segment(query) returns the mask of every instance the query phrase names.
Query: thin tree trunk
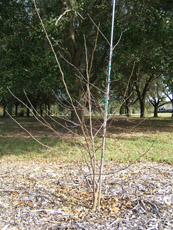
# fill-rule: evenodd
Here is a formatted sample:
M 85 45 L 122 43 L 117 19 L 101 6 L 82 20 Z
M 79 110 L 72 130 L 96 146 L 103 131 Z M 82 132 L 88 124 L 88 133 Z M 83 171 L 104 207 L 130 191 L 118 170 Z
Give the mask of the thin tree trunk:
M 43 105 L 41 103 L 40 108 L 40 115 L 43 116 Z
M 145 117 L 145 100 L 140 100 L 140 117 L 143 118 Z
M 131 108 L 127 100 L 126 103 L 126 113 L 127 117 L 131 117 L 131 112 L 132 114 Z
M 18 114 L 18 104 L 16 104 L 15 107 L 15 115 L 17 118 Z
M 48 111 L 47 112 L 50 117 L 51 114 L 50 110 L 51 108 L 50 103 L 48 101 L 47 105 L 47 109 Z
M 31 116 L 30 115 L 30 111 L 28 107 L 27 109 L 27 117 Z
M 9 102 L 7 106 L 8 108 L 8 112 L 11 116 L 12 114 L 13 104 L 9 99 Z
M 155 104 L 154 107 L 154 117 L 158 117 L 158 104 Z
M 125 113 L 124 109 L 125 111 L 124 103 L 120 108 L 120 115 L 126 114 Z

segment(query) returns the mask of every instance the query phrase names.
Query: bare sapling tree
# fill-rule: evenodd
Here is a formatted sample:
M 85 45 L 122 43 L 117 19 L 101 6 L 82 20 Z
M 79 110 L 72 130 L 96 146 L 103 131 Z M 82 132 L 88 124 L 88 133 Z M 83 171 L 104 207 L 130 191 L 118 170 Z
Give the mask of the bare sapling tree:
M 102 182 L 102 177 L 104 162 L 104 158 L 106 146 L 106 138 L 108 115 L 108 110 L 110 90 L 110 86 L 111 80 L 110 81 L 113 50 L 115 48 L 113 45 L 114 23 L 115 7 L 116 2 L 117 1 L 113 0 L 112 15 L 111 37 L 109 45 L 110 47 L 109 57 L 109 61 L 107 71 L 105 91 L 103 91 L 90 82 L 90 78 L 91 74 L 93 61 L 94 57 L 94 53 L 97 47 L 97 41 L 99 32 L 106 38 L 97 25 L 97 33 L 93 49 L 90 60 L 88 60 L 88 53 L 87 42 L 84 34 L 84 48 L 85 52 L 86 76 L 83 75 L 77 68 L 77 67 L 69 63 L 72 67 L 78 70 L 79 76 L 75 76 L 80 78 L 86 86 L 84 90 L 82 87 L 83 97 L 78 101 L 73 98 L 69 91 L 68 86 L 66 82 L 65 75 L 63 71 L 58 57 L 55 51 L 46 29 L 38 11 L 35 0 L 33 0 L 35 8 L 45 34 L 55 58 L 60 72 L 62 81 L 67 95 L 70 108 L 73 110 L 78 120 L 78 124 L 72 121 L 68 120 L 68 121 L 73 123 L 74 126 L 79 124 L 85 143 L 84 145 L 89 157 L 89 162 L 87 162 L 88 167 L 89 171 L 91 168 L 91 175 L 93 199 L 93 204 L 92 206 L 93 210 L 100 207 L 101 198 Z M 100 104 L 104 105 L 104 109 L 102 110 L 103 122 L 101 122 L 100 127 L 96 130 L 93 124 L 93 107 L 97 102 L 92 94 L 92 88 L 96 89 L 104 93 L 103 98 L 104 103 L 98 103 L 98 107 L 101 107 Z M 81 117 L 77 111 L 80 106 L 85 114 L 89 116 L 89 123 L 87 124 Z M 56 22 L 56 25 L 66 13 L 71 11 L 70 9 L 65 11 L 62 15 L 60 15 Z M 86 151 L 84 151 L 85 159 L 87 161 Z M 100 164 L 98 161 L 98 155 L 100 155 Z M 99 135 L 103 137 L 98 140 Z M 83 17 L 80 14 L 79 17 Z M 102 142 L 100 145 L 100 141 Z
M 90 19 L 96 27 L 97 31 L 92 51 L 88 52 L 87 41 L 85 35 L 83 35 L 85 66 L 85 75 L 73 64 L 68 61 L 61 53 L 57 54 L 51 41 L 37 7 L 36 0 L 33 0 L 34 6 L 47 40 L 49 44 L 56 61 L 60 75 L 66 93 L 65 97 L 62 93 L 61 98 L 54 93 L 58 104 L 67 110 L 74 111 L 77 121 L 72 121 L 66 116 L 63 117 L 64 122 L 59 122 L 48 114 L 51 120 L 59 124 L 74 136 L 77 136 L 81 144 L 81 150 L 87 167 L 87 171 L 82 170 L 89 187 L 92 193 L 92 210 L 100 209 L 101 201 L 102 188 L 106 146 L 106 137 L 108 125 L 107 124 L 110 118 L 109 113 L 110 88 L 111 80 L 111 71 L 113 51 L 120 41 L 122 33 L 119 40 L 115 46 L 113 45 L 114 25 L 114 18 L 116 1 L 112 0 L 112 17 L 110 43 L 102 32 L 99 25 L 96 25 L 92 18 L 88 15 Z M 91 83 L 91 78 L 94 56 L 98 44 L 98 36 L 101 34 L 109 45 L 109 59 L 105 79 L 105 89 L 101 89 L 93 83 Z M 81 81 L 81 97 L 77 100 L 71 94 L 67 83 L 65 74 L 60 63 L 60 58 L 64 61 L 68 63 L 71 68 L 75 69 L 75 77 Z M 46 120 L 38 114 L 28 97 L 26 92 L 23 91 L 30 106 L 23 102 L 12 93 L 9 88 L 10 93 L 24 105 L 29 109 L 31 113 L 37 120 L 39 122 L 59 136 L 61 134 L 53 128 Z M 67 13 L 75 13 L 70 9 L 68 9 L 57 18 L 56 23 L 57 25 Z M 93 93 L 95 90 L 102 94 L 102 99 L 98 100 Z M 101 114 L 102 119 L 95 120 L 95 109 Z M 79 113 L 80 109 L 88 119 L 84 119 Z M 73 128 L 80 129 L 80 132 L 75 131 Z M 90 175 L 90 182 L 87 178 L 86 175 Z M 79 17 L 83 18 L 79 13 L 75 12 Z M 41 142 L 34 137 L 35 140 L 39 143 Z M 26 129 L 26 131 L 33 137 Z M 16 121 L 20 126 L 20 124 Z

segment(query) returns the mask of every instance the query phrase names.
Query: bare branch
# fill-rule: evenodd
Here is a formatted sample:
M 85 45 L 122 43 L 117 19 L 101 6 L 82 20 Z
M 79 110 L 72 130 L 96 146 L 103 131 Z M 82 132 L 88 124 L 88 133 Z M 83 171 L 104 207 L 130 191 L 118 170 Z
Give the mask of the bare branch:
M 123 32 L 122 31 L 119 39 L 113 48 L 113 50 L 117 47 L 121 40 Z
M 118 173 L 124 170 L 125 170 L 133 165 L 137 162 L 150 151 L 154 144 L 157 139 L 157 137 L 154 142 L 153 140 L 153 142 L 147 150 L 139 156 L 136 160 L 131 162 L 131 163 L 126 166 L 119 169 L 115 171 L 104 173 L 102 173 L 102 175 L 109 175 Z M 87 174 L 86 177 L 91 176 L 91 174 Z M 96 174 L 96 175 L 100 175 L 100 174 Z
M 48 128 L 52 131 L 58 136 L 60 136 L 60 135 L 56 130 L 52 128 L 50 124 L 42 117 L 40 115 L 33 106 L 31 102 L 27 96 L 26 92 L 25 91 L 24 89 L 24 93 L 28 101 L 33 109 L 36 113 L 36 114 L 40 116 L 43 121 L 42 121 L 36 116 L 28 105 L 21 100 L 15 95 L 11 92 L 11 91 L 7 86 L 7 88 L 11 95 L 15 98 L 21 103 L 28 109 L 29 109 L 29 110 L 37 121 L 38 121 L 44 126 Z
M 18 120 L 16 120 L 9 114 L 7 110 L 6 111 L 6 112 L 11 119 L 21 128 L 27 133 L 30 134 L 28 135 L 32 137 L 32 139 L 33 139 L 39 144 L 44 147 L 48 149 L 52 149 L 52 148 L 42 143 L 36 138 L 26 129 L 18 122 L 16 121 Z
M 89 14 L 87 14 L 90 19 L 94 25 L 103 37 L 107 42 L 109 45 L 110 47 L 110 42 L 109 41 L 99 28 L 100 26 L 101 25 L 97 26 L 97 25 L 94 21 Z
M 61 79 L 65 88 L 67 94 L 73 108 L 77 118 L 80 124 L 80 127 L 84 137 L 87 145 L 88 151 L 91 157 L 91 151 L 90 146 L 88 142 L 85 128 L 83 123 L 77 112 L 76 107 L 75 107 L 71 96 L 66 83 L 64 76 L 64 72 L 62 70 L 60 63 L 53 46 L 51 41 L 49 37 L 46 29 L 44 25 L 43 21 L 40 16 L 39 12 L 36 5 L 36 1 L 34 0 L 33 0 L 35 9 L 37 14 L 40 21 L 45 34 L 50 46 L 53 53 L 58 66 L 59 70 L 61 74 Z
M 73 11 L 71 10 L 73 9 L 69 9 L 65 10 L 65 12 L 59 16 L 55 23 L 55 25 L 57 25 L 63 16 L 69 12 Z
M 71 66 L 75 69 L 76 69 L 80 76 L 79 76 L 76 74 L 74 75 L 80 79 L 81 76 L 82 80 L 86 81 L 83 83 L 87 84 L 87 80 L 77 67 L 66 59 L 59 51 L 60 56 L 63 58 L 64 62 L 65 61 Z M 90 82 L 88 83 L 94 88 L 100 91 L 100 92 L 104 93 L 104 91 L 99 88 L 92 83 Z

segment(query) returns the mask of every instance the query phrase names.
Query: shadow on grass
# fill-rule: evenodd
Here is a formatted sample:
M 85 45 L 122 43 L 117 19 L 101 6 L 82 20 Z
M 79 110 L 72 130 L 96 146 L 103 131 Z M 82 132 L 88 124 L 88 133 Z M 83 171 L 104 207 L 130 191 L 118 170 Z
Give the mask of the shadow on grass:
M 129 120 L 121 118 L 121 119 L 114 120 L 111 123 L 109 131 L 111 133 L 116 133 L 124 132 L 131 133 L 135 132 L 136 133 L 141 132 L 145 133 L 146 132 L 172 132 L 173 128 L 173 119 L 171 118 L 136 118 L 130 118 Z
M 66 158 L 70 160 L 77 159 L 78 161 L 81 157 L 81 147 L 80 140 L 72 136 L 65 139 L 67 132 L 59 126 L 51 123 L 54 127 L 62 136 L 61 139 L 52 135 L 51 131 L 44 127 L 33 118 L 16 118 L 24 127 L 36 136 L 42 143 L 51 147 L 51 150 L 47 150 L 40 145 L 35 141 L 27 136 L 26 133 L 11 120 L 7 118 L 0 118 L 0 157 L 10 156 L 12 155 L 23 158 L 46 157 L 53 157 Z M 112 122 L 108 134 L 107 144 L 108 142 L 107 151 L 110 158 L 116 158 L 125 159 L 128 161 L 131 153 L 135 155 L 130 158 L 134 159 L 138 155 L 137 152 L 143 153 L 154 141 L 153 153 L 156 153 L 161 156 L 167 152 L 173 152 L 173 148 L 171 144 L 172 140 L 173 119 L 169 118 L 164 119 L 160 118 L 155 119 L 153 118 L 141 119 L 132 118 L 128 121 L 123 118 L 118 118 Z M 95 126 L 99 125 L 100 119 L 95 119 Z M 57 119 L 58 121 L 63 123 L 62 119 Z
M 72 159 L 79 158 L 81 157 L 77 156 L 80 152 L 82 147 L 81 146 L 79 141 L 75 140 L 76 141 L 68 139 L 69 140 L 52 138 L 45 136 L 45 137 L 38 138 L 40 142 L 52 148 L 49 149 L 45 148 L 31 138 L 21 138 L 9 137 L 0 137 L 0 158 L 13 155 L 14 156 L 21 158 L 19 159 L 27 158 L 48 157 L 67 158 Z
M 173 118 L 131 118 L 128 120 L 125 118 L 117 118 L 117 117 L 114 119 L 109 121 L 108 124 L 108 131 L 109 133 L 130 132 L 151 132 L 149 131 L 158 132 L 172 132 L 173 128 Z M 28 130 L 35 133 L 36 134 L 44 136 L 53 134 L 53 132 L 48 128 L 47 128 L 37 121 L 36 120 L 36 119 L 31 117 L 27 118 L 28 117 L 24 117 L 15 119 L 24 127 Z M 0 117 L 0 134 L 6 135 L 11 133 L 14 135 L 20 133 L 26 135 L 26 134 L 15 122 L 8 118 L 6 118 Z M 63 128 L 62 127 L 61 125 L 57 124 L 53 121 L 48 118 L 45 118 L 50 125 L 57 131 L 61 134 L 63 135 L 67 135 L 67 130 Z M 95 118 L 93 123 L 95 128 L 99 128 L 102 121 L 100 118 Z M 63 119 L 59 118 L 54 118 L 55 120 L 63 125 L 67 125 Z M 80 128 L 78 129 L 72 128 L 69 123 L 69 128 L 74 131 L 76 132 L 77 131 L 80 135 Z M 89 126 L 89 119 L 85 119 L 87 125 L 88 123 Z

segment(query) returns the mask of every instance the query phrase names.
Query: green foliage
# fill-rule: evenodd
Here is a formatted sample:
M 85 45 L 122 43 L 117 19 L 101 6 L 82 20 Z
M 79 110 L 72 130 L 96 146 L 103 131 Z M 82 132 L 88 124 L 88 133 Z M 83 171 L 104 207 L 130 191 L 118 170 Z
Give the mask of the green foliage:
M 133 75 L 131 79 L 126 97 L 128 105 L 134 104 L 137 100 L 145 102 L 147 95 L 152 87 L 152 82 L 160 77 L 165 76 L 168 88 L 172 90 L 171 74 L 172 64 L 172 51 L 170 48 L 172 44 L 172 17 L 171 4 L 170 0 L 153 2 L 152 1 L 118 0 L 116 7 L 114 44 L 116 44 L 122 33 L 122 37 L 120 42 L 114 51 L 112 73 L 111 92 L 117 100 L 122 99 L 134 62 L 136 63 Z M 55 99 L 52 95 L 52 90 L 56 92 L 60 92 L 65 96 L 65 91 L 63 87 L 57 65 L 35 11 L 32 1 L 0 0 L 0 27 L 1 25 L 0 39 L 1 43 L 0 48 L 0 76 L 1 80 L 0 87 L 0 104 L 8 103 L 12 98 L 8 95 L 7 86 L 20 98 L 24 98 L 23 93 L 23 88 L 26 90 L 33 104 L 55 103 Z M 75 98 L 80 98 L 83 93 L 82 89 L 86 91 L 86 86 L 83 79 L 86 75 L 86 61 L 84 43 L 84 35 L 86 38 L 89 66 L 97 33 L 97 29 L 93 24 L 89 17 L 99 26 L 101 31 L 109 40 L 111 16 L 111 6 L 110 1 L 101 1 L 81 0 L 77 1 L 69 0 L 52 0 L 48 1 L 45 0 L 41 1 L 36 1 L 40 14 L 56 52 L 60 60 L 67 84 L 71 94 Z M 94 55 L 90 77 L 91 82 L 95 84 L 102 89 L 106 78 L 105 74 L 107 63 L 109 46 L 101 34 L 99 34 L 97 46 Z M 101 98 L 104 96 L 95 90 L 91 90 L 95 98 Z M 68 61 L 71 65 L 64 61 L 64 57 Z M 66 14 L 62 14 L 67 10 Z M 80 80 L 76 75 L 80 76 Z
M 2 17 L 1 16 L 2 31 L 1 35 L 2 45 L 0 48 L 2 51 L 2 64 L 0 68 L 1 82 L 0 89 L 1 101 L 8 102 L 9 98 L 11 99 L 7 90 L 7 86 L 12 90 L 14 94 L 20 98 L 24 98 L 23 93 L 23 88 L 28 93 L 34 103 L 44 103 L 48 100 L 53 101 L 51 94 L 51 90 L 56 90 L 58 87 L 58 81 L 56 63 L 50 50 L 44 34 L 41 29 L 39 21 L 35 13 L 33 6 L 27 2 L 19 1 L 8 1 L 8 3 L 3 2 L 1 3 Z
M 120 43 L 116 50 L 117 50 L 114 62 L 117 73 L 121 73 L 123 77 L 119 81 L 114 83 L 115 88 L 118 92 L 119 97 L 122 97 L 127 85 L 134 62 L 135 62 L 135 68 L 129 84 L 129 87 L 126 95 L 127 101 L 130 105 L 138 101 L 140 102 L 142 116 L 144 116 L 145 108 L 144 108 L 146 100 L 152 90 L 154 81 L 164 76 L 168 71 L 170 74 L 170 64 L 172 55 L 170 49 L 170 45 L 172 40 L 171 17 L 171 11 L 164 7 L 164 3 L 160 2 L 157 4 L 150 1 L 140 2 L 142 1 L 124 1 L 124 16 L 120 11 L 120 15 L 117 16 L 119 23 L 116 25 L 124 32 Z

